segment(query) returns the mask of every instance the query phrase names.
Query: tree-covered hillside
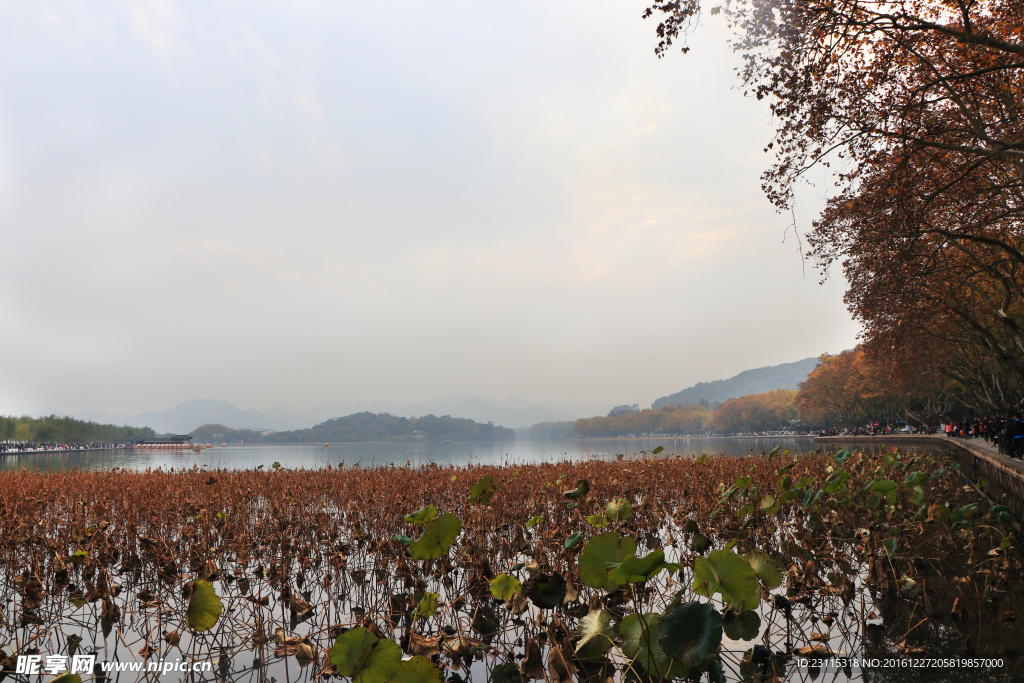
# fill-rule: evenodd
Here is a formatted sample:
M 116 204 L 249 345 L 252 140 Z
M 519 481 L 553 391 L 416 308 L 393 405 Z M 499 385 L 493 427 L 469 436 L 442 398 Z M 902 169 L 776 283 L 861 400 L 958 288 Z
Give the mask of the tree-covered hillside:
M 657 399 L 652 405 L 653 410 L 658 410 L 667 405 L 676 406 L 698 404 L 703 399 L 712 404 L 724 402 L 729 399 L 781 389 L 796 390 L 800 384 L 817 365 L 818 358 L 808 358 L 800 361 L 744 371 L 729 379 L 700 383 L 676 393 Z
M 242 440 L 255 443 L 327 443 L 402 441 L 419 439 L 430 440 L 472 441 L 513 440 L 516 434 L 513 430 L 490 424 L 482 424 L 468 419 L 429 415 L 417 418 L 398 417 L 385 413 L 362 412 L 329 420 L 308 429 L 276 432 L 265 434 L 249 430 L 233 430 L 220 425 L 204 425 L 192 432 L 196 442 Z
M 34 418 L 28 416 L 14 417 L 0 416 L 0 441 L 13 441 L 39 443 L 90 443 L 94 442 L 113 443 L 123 442 L 130 438 L 143 438 L 156 436 L 154 430 L 147 427 L 140 427 L 119 426 L 79 420 L 70 417 L 51 415 L 46 417 Z

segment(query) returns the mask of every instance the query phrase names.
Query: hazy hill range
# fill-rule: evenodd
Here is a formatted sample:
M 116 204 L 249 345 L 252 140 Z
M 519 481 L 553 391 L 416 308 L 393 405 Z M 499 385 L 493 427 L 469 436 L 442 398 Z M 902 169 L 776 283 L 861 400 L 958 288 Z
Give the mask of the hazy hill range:
M 250 430 L 235 430 L 220 424 L 209 424 L 200 426 L 192 432 L 196 442 L 210 442 L 243 440 L 248 443 L 331 443 L 430 440 L 447 440 L 465 442 L 516 439 L 513 430 L 490 424 L 481 424 L 468 419 L 429 415 L 417 418 L 398 417 L 385 413 L 378 414 L 363 412 L 328 420 L 311 428 L 291 431 L 263 433 Z
M 80 419 L 142 427 L 148 426 L 162 433 L 189 433 L 201 425 L 217 424 L 236 429 L 287 431 L 307 428 L 337 417 L 363 412 L 382 413 L 405 417 L 432 415 L 445 415 L 514 428 L 524 428 L 539 422 L 565 421 L 607 412 L 612 405 L 594 405 L 540 404 L 517 398 L 501 400 L 487 400 L 471 394 L 454 394 L 418 404 L 403 404 L 381 401 L 326 404 L 302 411 L 285 406 L 279 406 L 264 410 L 242 410 L 225 400 L 193 399 L 171 409 L 137 414 L 115 414 L 91 411 L 78 412 L 75 416 Z
M 652 405 L 653 410 L 657 410 L 666 405 L 678 406 L 696 404 L 700 402 L 702 398 L 711 403 L 720 402 L 733 398 L 780 389 L 796 390 L 798 386 L 817 365 L 817 358 L 810 357 L 799 361 L 744 371 L 729 379 L 698 383 L 679 392 L 657 399 Z

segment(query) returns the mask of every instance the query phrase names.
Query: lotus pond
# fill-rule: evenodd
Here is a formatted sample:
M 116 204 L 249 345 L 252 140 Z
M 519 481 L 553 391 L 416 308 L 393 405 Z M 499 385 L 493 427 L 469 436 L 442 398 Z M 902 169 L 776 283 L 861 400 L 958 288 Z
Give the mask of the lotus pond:
M 599 460 L 523 466 L 235 470 L 11 472 L 0 473 L 0 582 L 6 599 L 0 617 L 0 678 L 55 680 L 52 676 L 15 673 L 18 655 L 97 655 L 93 674 L 64 674 L 59 681 L 169 679 L 154 672 L 104 674 L 101 662 L 210 662 L 211 671 L 180 674 L 185 680 L 300 681 L 343 677 L 357 683 L 483 683 L 653 681 L 909 680 L 907 668 L 820 667 L 828 657 L 988 657 L 1003 663 L 965 672 L 935 669 L 913 673 L 916 680 L 1015 680 L 1023 614 L 1019 527 L 1007 508 L 989 503 L 947 457 L 916 450 L 795 455 L 778 449 L 763 456 Z

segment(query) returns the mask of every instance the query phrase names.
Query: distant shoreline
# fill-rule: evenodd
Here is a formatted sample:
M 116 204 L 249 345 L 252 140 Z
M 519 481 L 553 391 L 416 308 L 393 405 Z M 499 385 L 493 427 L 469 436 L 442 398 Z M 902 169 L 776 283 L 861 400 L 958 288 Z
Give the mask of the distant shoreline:
M 663 436 L 653 437 L 649 436 L 635 437 L 598 437 L 566 439 L 549 439 L 549 441 L 579 442 L 596 441 L 607 441 L 666 440 L 693 439 L 762 439 L 785 438 L 815 438 L 814 434 L 797 434 L 793 435 L 754 435 L 732 436 Z
M 446 445 L 446 443 L 438 440 L 397 440 L 363 441 L 348 441 L 328 442 L 328 449 L 336 446 L 380 444 L 409 444 L 413 443 Z M 242 443 L 228 444 L 228 447 L 235 446 L 323 446 L 323 442 L 253 442 L 251 443 Z M 447 442 L 447 445 L 485 443 L 507 443 L 516 441 L 511 439 L 498 439 L 494 440 L 464 441 Z M 222 447 L 213 443 L 214 448 Z
M 52 449 L 25 450 L 17 449 L 0 452 L 0 456 L 27 455 L 54 454 L 81 453 L 88 453 L 110 451 L 133 450 L 127 447 L 107 447 L 105 448 Z

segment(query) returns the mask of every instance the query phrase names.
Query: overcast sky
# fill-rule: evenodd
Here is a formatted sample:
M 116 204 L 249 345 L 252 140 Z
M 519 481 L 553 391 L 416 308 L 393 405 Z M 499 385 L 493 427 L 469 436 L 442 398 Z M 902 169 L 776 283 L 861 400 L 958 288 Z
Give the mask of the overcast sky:
M 96 410 L 131 412 L 168 408 L 190 398 L 224 398 L 245 409 L 366 400 L 421 401 L 456 392 L 548 402 L 645 404 L 696 382 L 854 346 L 857 329 L 842 302 L 842 278 L 822 284 L 809 263 L 804 274 L 795 242 L 759 189 L 772 124 L 766 104 L 741 96 L 732 70 L 739 64 L 720 18 L 707 16 L 689 54 L 656 59 L 654 23 L 640 18 L 645 3 L 628 0 L 313 2 L 34 2 L 0 2 L 0 293 L 1 413 Z M 803 191 L 797 218 L 805 231 L 821 204 L 822 187 Z

